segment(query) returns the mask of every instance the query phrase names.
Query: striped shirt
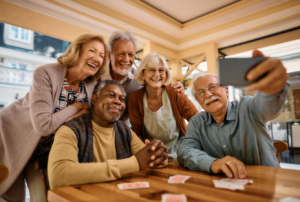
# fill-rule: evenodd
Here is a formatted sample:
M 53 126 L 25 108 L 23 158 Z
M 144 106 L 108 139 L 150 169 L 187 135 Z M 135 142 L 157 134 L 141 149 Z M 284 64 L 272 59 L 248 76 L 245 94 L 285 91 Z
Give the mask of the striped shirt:
M 78 89 L 74 91 L 69 85 L 67 79 L 65 78 L 59 98 L 55 107 L 54 113 L 59 111 L 71 105 L 76 102 L 81 102 L 85 104 L 87 104 L 87 98 L 85 86 L 83 80 L 80 84 Z M 54 136 L 55 132 L 54 133 L 47 136 L 43 136 L 40 140 L 38 145 L 33 154 L 31 158 L 31 160 L 36 160 L 42 157 L 47 156 L 48 156 L 50 150 L 53 143 Z

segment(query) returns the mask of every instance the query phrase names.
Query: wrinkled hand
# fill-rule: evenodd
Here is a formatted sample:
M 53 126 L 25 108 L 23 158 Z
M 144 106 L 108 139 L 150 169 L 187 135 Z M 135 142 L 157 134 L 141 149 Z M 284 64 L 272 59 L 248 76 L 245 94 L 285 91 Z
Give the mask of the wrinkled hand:
M 185 92 L 183 84 L 179 81 L 175 82 L 172 82 L 171 81 L 170 86 L 177 90 L 177 92 L 184 93 Z
M 65 122 L 67 122 L 73 119 L 82 115 L 90 112 L 91 108 L 91 107 L 81 102 L 76 102 L 71 105 L 75 107 L 76 107 L 77 111 L 78 112 L 74 115 L 68 118 Z
M 254 80 L 258 78 L 264 74 L 267 73 L 265 77 L 254 83 L 249 86 L 248 85 L 248 90 L 251 91 L 258 90 L 266 94 L 276 94 L 280 92 L 285 86 L 289 77 L 287 73 L 286 74 L 286 69 L 283 65 L 280 59 L 276 58 L 269 57 L 251 70 L 249 72 L 247 75 L 247 79 L 250 81 Z M 264 57 L 263 53 L 258 50 L 254 50 L 252 54 L 254 58 L 255 57 Z
M 227 156 L 213 162 L 211 166 L 211 171 L 216 174 L 221 173 L 225 173 L 227 177 L 232 178 L 241 179 L 246 178 L 247 173 L 245 167 L 245 166 L 242 162 L 235 158 L 233 157 Z
M 164 160 L 168 158 L 167 152 L 167 148 L 166 147 L 161 141 L 155 139 L 150 142 L 148 141 L 150 140 L 145 140 L 145 142 L 146 146 L 138 152 L 135 155 L 139 164 L 140 170 L 144 170 L 152 168 L 156 166 L 163 165 L 164 165 Z

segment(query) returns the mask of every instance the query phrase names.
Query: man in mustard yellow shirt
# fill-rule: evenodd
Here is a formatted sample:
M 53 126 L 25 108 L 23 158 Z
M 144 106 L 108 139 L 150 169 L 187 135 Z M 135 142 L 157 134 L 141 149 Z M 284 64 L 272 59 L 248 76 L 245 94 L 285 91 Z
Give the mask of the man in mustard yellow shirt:
M 125 109 L 125 92 L 123 87 L 117 82 L 113 80 L 102 81 L 96 85 L 92 99 L 92 108 L 91 113 L 86 114 L 70 121 L 61 126 L 56 133 L 53 145 L 49 156 L 48 167 L 48 175 L 51 189 L 63 186 L 79 184 L 102 182 L 115 180 L 129 173 L 147 169 L 163 164 L 165 159 L 167 159 L 166 147 L 159 140 L 154 140 L 145 146 L 144 144 L 128 126 L 123 122 L 119 120 Z

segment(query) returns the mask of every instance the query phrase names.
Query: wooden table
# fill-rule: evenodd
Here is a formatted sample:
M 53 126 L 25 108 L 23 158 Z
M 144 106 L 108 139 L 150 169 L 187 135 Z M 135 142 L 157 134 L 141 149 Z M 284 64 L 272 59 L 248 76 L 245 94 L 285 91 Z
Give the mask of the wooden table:
M 213 180 L 225 178 L 225 175 L 210 175 L 206 173 L 197 171 L 190 171 L 179 165 L 178 162 L 172 162 L 166 168 L 156 169 L 151 171 L 134 173 L 127 176 L 119 180 L 105 183 L 99 183 L 83 185 L 68 186 L 55 189 L 48 192 L 48 198 L 49 202 L 60 201 L 103 201 L 108 202 L 112 201 L 125 202 L 160 201 L 161 201 L 161 195 L 167 193 L 181 193 L 187 196 L 188 202 L 205 201 L 240 201 L 244 202 L 249 201 L 253 202 L 266 201 L 276 201 L 291 196 L 300 199 L 300 171 L 263 166 L 256 166 L 246 165 L 246 169 L 248 174 L 247 178 L 255 180 L 252 185 L 245 185 L 245 190 L 234 191 L 223 189 L 218 189 L 214 188 Z M 116 185 L 120 183 L 133 182 L 146 181 L 150 183 L 150 188 L 145 189 L 125 190 L 120 190 Z M 187 175 L 192 176 L 183 184 L 168 184 L 168 178 L 174 175 Z

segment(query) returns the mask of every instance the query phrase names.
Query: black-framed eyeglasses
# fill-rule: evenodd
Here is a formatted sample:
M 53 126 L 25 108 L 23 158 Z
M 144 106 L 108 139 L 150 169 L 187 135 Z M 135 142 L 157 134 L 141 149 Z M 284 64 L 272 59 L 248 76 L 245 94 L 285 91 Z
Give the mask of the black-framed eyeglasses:
M 157 70 L 156 69 L 154 68 L 146 68 L 148 69 L 144 69 L 148 71 L 151 76 L 153 76 L 156 72 L 156 71 L 160 72 L 159 73 L 159 75 L 165 75 L 166 73 L 166 69 L 162 68 L 161 68 Z
M 205 91 L 208 90 L 210 92 L 214 92 L 221 86 L 217 83 L 213 84 L 211 84 L 211 85 L 207 87 L 202 89 L 198 89 L 194 94 L 196 98 L 203 97 L 205 95 Z

